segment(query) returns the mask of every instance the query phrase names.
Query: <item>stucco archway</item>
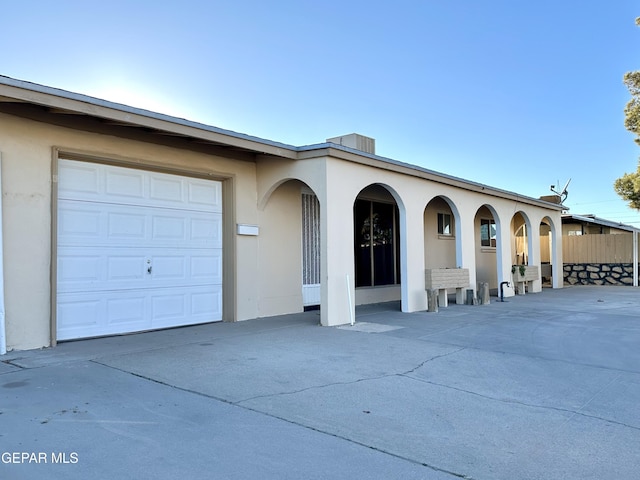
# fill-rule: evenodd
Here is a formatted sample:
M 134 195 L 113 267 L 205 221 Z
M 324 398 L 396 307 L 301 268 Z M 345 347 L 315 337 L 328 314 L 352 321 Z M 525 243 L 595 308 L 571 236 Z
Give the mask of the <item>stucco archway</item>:
M 531 223 L 528 216 L 524 212 L 520 211 L 514 214 L 511 220 L 511 232 L 512 236 L 511 241 L 511 253 L 512 265 L 528 265 L 530 254 L 533 250 L 532 246 Z
M 563 267 L 558 254 L 559 241 L 555 224 L 551 218 L 547 216 L 542 218 L 539 226 L 540 232 L 540 244 L 541 274 L 542 286 L 547 287 L 560 288 L 563 284 Z
M 461 225 L 460 214 L 455 204 L 447 196 L 436 196 L 429 201 L 424 210 L 424 227 L 425 269 L 436 268 L 456 268 L 462 266 L 462 247 L 460 231 Z
M 258 257 L 260 261 L 258 291 L 260 302 L 258 306 L 260 316 L 300 312 L 306 307 L 318 306 L 320 302 L 321 275 L 320 234 L 320 204 L 315 193 L 306 183 L 296 179 L 286 179 L 274 185 L 263 199 L 261 207 L 258 211 L 259 238 L 258 249 Z
M 488 283 L 490 290 L 496 295 L 501 277 L 502 263 L 502 252 L 505 242 L 501 234 L 502 229 L 500 219 L 494 207 L 490 205 L 486 204 L 477 209 L 474 221 L 476 260 L 476 282 L 481 283 Z
M 406 261 L 406 253 L 402 244 L 406 226 L 404 205 L 398 193 L 391 187 L 385 184 L 375 183 L 367 186 L 358 193 L 354 201 L 353 210 L 354 234 L 354 271 L 355 301 L 356 305 L 402 300 L 402 287 Z

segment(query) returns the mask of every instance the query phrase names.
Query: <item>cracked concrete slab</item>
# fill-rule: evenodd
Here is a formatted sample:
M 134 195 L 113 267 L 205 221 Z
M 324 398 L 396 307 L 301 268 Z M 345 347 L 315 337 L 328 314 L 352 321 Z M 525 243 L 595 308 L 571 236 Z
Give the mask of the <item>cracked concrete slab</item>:
M 152 382 L 90 362 L 67 363 L 9 374 L 14 384 L 11 388 L 0 388 L 0 442 L 2 453 L 29 452 L 45 455 L 46 463 L 0 463 L 0 477 L 26 480 L 46 478 L 86 479 L 91 478 L 205 479 L 218 478 L 243 480 L 253 478 L 302 479 L 350 478 L 367 480 L 378 477 L 393 478 L 451 480 L 451 476 L 343 439 L 246 409 Z M 53 463 L 53 455 L 64 454 L 69 463 Z
M 241 405 L 364 444 L 466 477 L 482 479 L 617 478 L 632 479 L 637 473 L 637 465 L 629 461 L 640 446 L 640 436 L 637 430 L 593 418 L 577 416 L 571 413 L 488 398 L 403 376 L 392 376 L 349 385 L 329 385 L 320 389 L 245 401 Z
M 579 287 L 528 295 L 482 306 L 452 305 L 438 313 L 400 313 L 398 304 L 358 307 L 358 323 L 367 323 L 375 332 L 319 327 L 317 312 L 228 324 L 208 325 L 119 337 L 64 343 L 53 349 L 8 353 L 0 379 L 0 442 L 4 449 L 80 452 L 79 464 L 63 466 L 0 464 L 0 478 L 95 478 L 95 472 L 104 472 L 106 479 L 129 476 L 158 478 L 402 478 L 499 480 L 560 478 L 567 480 L 594 478 L 635 479 L 640 440 L 637 410 L 640 399 L 640 325 L 637 319 L 640 303 L 637 290 L 629 287 Z
M 502 401 L 572 411 L 580 410 L 587 414 L 640 427 L 640 418 L 636 415 L 620 416 L 621 412 L 632 412 L 631 405 L 617 409 L 610 408 L 611 403 L 625 399 L 640 399 L 640 375 L 611 369 L 512 354 L 490 352 L 467 348 L 452 356 L 445 356 L 435 359 L 423 368 L 418 368 L 409 375 L 413 378 Z M 458 371 L 458 375 L 452 375 L 451 371 Z
M 285 336 L 281 331 L 263 333 L 255 336 L 231 338 L 197 344 L 188 349 L 179 347 L 99 358 L 98 362 L 160 382 L 234 402 L 250 398 L 298 391 L 332 383 L 346 383 L 409 371 L 426 360 L 458 350 L 459 347 L 428 345 L 418 341 L 409 349 L 405 340 L 317 327 L 307 329 L 288 330 Z M 167 356 L 172 358 L 171 362 L 166 361 Z
M 224 338 L 249 336 L 265 332 L 298 327 L 317 326 L 319 322 L 319 316 L 315 311 L 306 313 L 289 315 L 270 319 L 263 319 L 258 322 L 241 322 L 231 323 L 221 322 L 191 326 L 187 328 L 177 328 L 60 343 L 58 347 L 27 351 L 14 351 L 6 354 L 2 359 L 22 368 L 35 368 L 68 362 L 88 360 L 118 354 L 144 352 L 179 346 L 186 347 L 208 341 Z
M 16 371 L 21 369 L 18 366 L 12 365 L 9 363 L 4 362 L 0 362 L 0 375 L 7 373 Z

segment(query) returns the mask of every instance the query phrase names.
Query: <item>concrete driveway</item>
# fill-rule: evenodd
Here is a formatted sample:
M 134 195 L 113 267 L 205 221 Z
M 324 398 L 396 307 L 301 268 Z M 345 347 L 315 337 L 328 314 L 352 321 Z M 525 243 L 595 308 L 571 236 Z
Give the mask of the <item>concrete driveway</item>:
M 452 305 L 438 313 L 401 314 L 398 303 L 359 307 L 355 327 L 322 328 L 316 312 L 228 324 L 213 324 L 134 335 L 65 343 L 53 349 L 10 353 L 0 358 L 0 479 L 62 478 L 215 479 L 487 479 L 636 479 L 640 477 L 640 290 L 629 287 L 573 287 L 511 298 L 483 306 Z

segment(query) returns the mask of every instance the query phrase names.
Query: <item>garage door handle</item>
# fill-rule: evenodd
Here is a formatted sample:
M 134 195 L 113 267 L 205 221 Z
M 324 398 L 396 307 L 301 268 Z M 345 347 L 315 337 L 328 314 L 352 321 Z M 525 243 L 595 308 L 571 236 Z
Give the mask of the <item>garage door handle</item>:
M 151 274 L 152 270 L 152 266 L 149 266 L 147 270 L 148 274 Z

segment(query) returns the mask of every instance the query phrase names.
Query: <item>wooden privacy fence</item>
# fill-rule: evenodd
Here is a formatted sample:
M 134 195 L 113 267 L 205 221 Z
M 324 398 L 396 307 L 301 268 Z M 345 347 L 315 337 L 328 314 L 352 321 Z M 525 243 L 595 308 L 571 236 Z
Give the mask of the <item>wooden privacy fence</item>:
M 563 263 L 567 264 L 598 263 L 633 263 L 633 235 L 630 233 L 626 234 L 592 234 L 576 236 L 562 236 Z

